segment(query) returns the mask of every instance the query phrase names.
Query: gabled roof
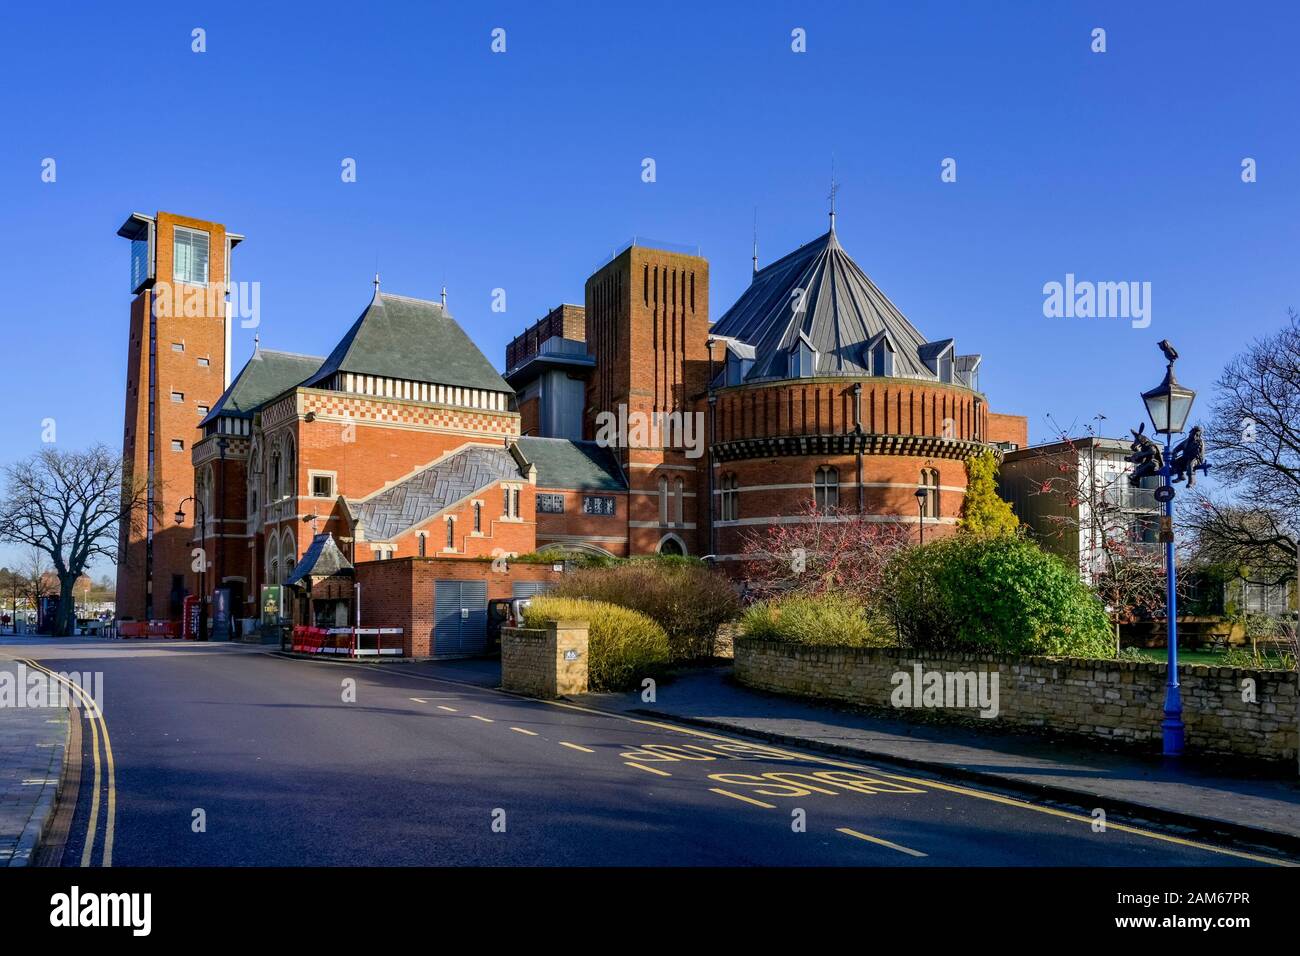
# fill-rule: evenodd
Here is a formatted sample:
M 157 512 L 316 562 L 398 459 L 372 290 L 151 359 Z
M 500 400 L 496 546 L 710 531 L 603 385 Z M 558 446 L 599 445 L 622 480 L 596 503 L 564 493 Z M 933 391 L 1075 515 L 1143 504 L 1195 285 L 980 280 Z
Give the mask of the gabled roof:
M 869 375 L 870 365 L 865 345 L 886 330 L 896 350 L 893 376 L 933 380 L 935 375 L 921 354 L 928 341 L 900 312 L 841 247 L 833 229 L 756 273 L 749 288 L 711 328 L 712 335 L 734 337 L 755 347 L 755 362 L 745 381 L 788 378 L 788 355 L 804 335 L 817 352 L 817 375 Z
M 466 446 L 407 477 L 360 501 L 348 502 L 353 518 L 362 522 L 365 539 L 373 541 L 389 540 L 497 481 L 522 478 L 519 463 L 506 447 L 499 446 L 472 445 Z
M 517 445 L 526 460 L 537 469 L 536 484 L 539 489 L 556 489 L 586 491 L 626 491 L 626 482 L 612 450 L 592 441 L 578 441 L 558 438 L 522 437 L 517 440 Z
M 353 566 L 341 552 L 331 534 L 322 533 L 314 536 L 313 541 L 286 581 L 286 585 L 296 585 L 308 577 L 326 577 L 337 574 L 349 574 L 353 572 Z
M 510 393 L 511 388 L 440 303 L 385 293 L 377 293 L 306 385 L 315 386 L 327 382 L 338 371 Z
M 258 348 L 201 422 L 200 428 L 221 416 L 241 418 L 251 418 L 254 412 L 265 403 L 303 382 L 318 369 L 322 361 L 320 357 Z

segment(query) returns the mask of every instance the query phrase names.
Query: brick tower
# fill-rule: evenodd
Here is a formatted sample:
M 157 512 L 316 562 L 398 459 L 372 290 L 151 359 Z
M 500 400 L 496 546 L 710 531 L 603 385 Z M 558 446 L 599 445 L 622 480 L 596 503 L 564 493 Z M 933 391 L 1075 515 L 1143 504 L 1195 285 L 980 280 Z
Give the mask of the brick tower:
M 674 413 L 690 417 L 698 408 L 698 400 L 706 391 L 708 370 L 708 262 L 701 256 L 633 244 L 592 275 L 584 287 L 587 351 L 596 359 L 596 368 L 587 385 L 586 438 L 597 438 L 596 416 L 603 412 L 649 415 Z M 631 553 L 671 552 L 701 554 L 697 540 L 697 490 L 703 480 L 707 457 L 690 457 L 680 445 L 663 436 L 663 442 L 655 447 L 620 447 L 617 454 L 628 480 L 628 540 Z M 692 422 L 698 443 L 708 440 L 697 420 Z
M 201 437 L 198 425 L 229 384 L 230 315 L 226 298 L 231 250 L 243 239 L 216 223 L 160 212 L 153 216 L 133 213 L 116 233 L 131 241 L 131 303 L 123 442 L 123 463 L 128 473 L 146 482 L 147 510 L 138 528 L 123 527 L 117 574 L 117 610 L 119 618 L 179 620 L 193 560 L 191 551 L 197 512 L 193 502 L 186 503 L 183 523 L 173 518 L 183 500 L 195 492 L 191 447 Z

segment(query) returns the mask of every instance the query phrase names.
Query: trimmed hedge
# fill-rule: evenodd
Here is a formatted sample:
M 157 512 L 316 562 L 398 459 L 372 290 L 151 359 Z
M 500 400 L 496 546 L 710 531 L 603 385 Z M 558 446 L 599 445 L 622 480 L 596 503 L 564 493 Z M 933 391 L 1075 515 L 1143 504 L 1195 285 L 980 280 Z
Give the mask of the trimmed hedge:
M 851 597 L 832 592 L 816 596 L 793 594 L 752 605 L 742 617 L 740 628 L 741 636 L 809 645 L 842 646 L 884 646 L 894 643 L 870 621 L 862 604 Z
M 740 615 L 740 601 L 731 583 L 699 561 L 675 556 L 623 562 L 609 567 L 583 569 L 568 575 L 548 594 L 606 602 L 642 613 L 658 623 L 667 633 L 671 658 L 674 662 L 710 655 L 718 626 Z
M 1112 630 L 1101 602 L 1066 564 L 1025 538 L 1012 535 L 988 537 L 960 534 L 905 550 L 894 556 L 887 569 L 880 605 L 908 645 L 923 648 L 1105 658 L 1114 657 Z
M 635 611 L 605 602 L 559 597 L 548 594 L 534 597 L 524 612 L 525 627 L 542 628 L 550 620 L 585 620 L 589 626 L 588 677 L 589 687 L 594 690 L 622 690 L 637 686 L 642 678 L 656 674 L 669 660 L 669 645 L 667 633 L 652 619 Z

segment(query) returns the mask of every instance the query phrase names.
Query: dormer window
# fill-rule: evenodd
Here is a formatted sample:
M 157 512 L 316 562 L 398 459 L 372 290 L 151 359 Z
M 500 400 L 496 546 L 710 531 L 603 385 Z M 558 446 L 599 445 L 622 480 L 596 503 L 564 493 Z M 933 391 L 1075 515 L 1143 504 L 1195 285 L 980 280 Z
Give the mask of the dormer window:
M 940 382 L 947 383 L 952 383 L 954 366 L 953 358 L 950 350 L 942 355 L 938 362 L 938 377 Z
M 894 375 L 894 350 L 887 337 L 882 336 L 878 342 L 871 348 L 871 375 L 887 377 Z
M 789 361 L 789 369 L 791 377 L 810 377 L 816 375 L 817 353 L 806 336 L 801 333 L 799 341 L 790 354 Z

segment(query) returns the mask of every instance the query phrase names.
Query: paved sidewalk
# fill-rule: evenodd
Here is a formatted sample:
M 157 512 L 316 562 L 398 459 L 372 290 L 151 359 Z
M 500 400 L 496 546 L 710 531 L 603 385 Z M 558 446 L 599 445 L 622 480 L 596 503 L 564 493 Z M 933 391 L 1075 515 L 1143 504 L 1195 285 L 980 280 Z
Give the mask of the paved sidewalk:
M 64 762 L 66 738 L 69 732 L 69 716 L 66 708 L 37 708 L 0 706 L 0 866 L 27 866 L 53 811 Z M 16 692 L 23 693 L 20 665 L 11 661 L 0 661 L 0 677 L 5 682 L 13 681 Z
M 587 705 L 632 714 L 652 715 L 796 746 L 812 748 L 854 759 L 885 761 L 1056 800 L 1180 825 L 1300 852 L 1300 780 L 1270 778 L 1250 769 L 1216 769 L 1190 760 L 1183 766 L 1169 766 L 1157 756 L 1150 758 L 1092 749 L 1075 742 L 922 723 L 821 706 L 813 702 L 752 691 L 732 682 L 730 666 L 685 671 L 673 680 L 659 683 L 655 703 L 643 703 L 639 694 L 589 694 L 576 700 Z

